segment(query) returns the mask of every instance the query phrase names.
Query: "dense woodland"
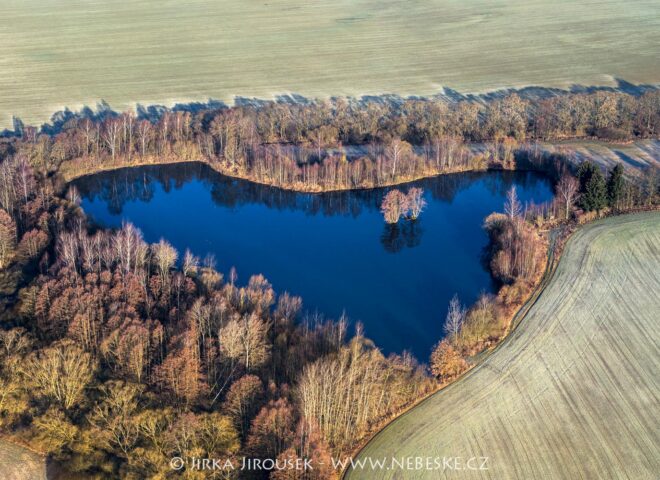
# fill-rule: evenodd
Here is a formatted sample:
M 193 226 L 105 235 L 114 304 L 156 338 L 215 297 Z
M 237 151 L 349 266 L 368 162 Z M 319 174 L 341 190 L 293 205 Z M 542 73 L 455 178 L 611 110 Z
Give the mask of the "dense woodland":
M 3 432 L 15 431 L 19 437 L 64 463 L 66 468 L 87 476 L 141 478 L 172 474 L 168 459 L 174 456 L 189 457 L 236 458 L 240 454 L 260 458 L 297 456 L 318 459 L 347 451 L 377 423 L 433 388 L 433 382 L 409 355 L 385 357 L 359 330 L 349 338 L 346 319 L 335 322 L 302 315 L 302 300 L 284 293 L 277 296 L 266 279 L 256 275 L 240 287 L 233 271 L 226 278 L 215 270 L 212 259 L 202 261 L 186 251 L 181 255 L 164 240 L 149 246 L 130 223 L 113 232 L 88 228 L 73 189 L 63 199 L 55 196 L 48 178 L 36 178 L 31 167 L 8 158 L 3 165 L 10 181 L 2 191 L 3 278 L 3 329 L 0 333 L 1 376 L 0 419 Z M 336 473 L 319 469 L 309 473 L 306 478 L 330 478 Z M 208 473 L 189 471 L 190 478 Z M 20 242 L 10 240 L 20 232 Z
M 386 104 L 359 105 L 344 100 L 306 105 L 271 104 L 196 113 L 165 112 L 154 122 L 125 114 L 93 119 L 72 118 L 52 135 L 24 127 L 19 137 L 4 139 L 0 158 L 0 431 L 54 457 L 70 471 L 88 478 L 165 478 L 174 474 L 168 462 L 173 456 L 223 458 L 312 458 L 319 467 L 307 472 L 280 471 L 255 473 L 253 478 L 335 478 L 327 458 L 350 452 L 385 420 L 470 367 L 473 355 L 495 344 L 507 331 L 513 314 L 541 278 L 546 260 L 546 240 L 539 227 L 570 220 L 581 212 L 616 210 L 657 203 L 657 183 L 627 183 L 618 167 L 604 175 L 596 165 L 585 164 L 573 173 L 561 158 L 541 159 L 535 166 L 549 170 L 558 180 L 555 202 L 545 205 L 522 205 L 512 189 L 502 212 L 489 216 L 484 223 L 491 237 L 491 270 L 503 286 L 497 295 L 485 294 L 469 309 L 454 298 L 447 313 L 446 336 L 432 353 L 429 370 L 407 354 L 384 356 L 357 326 L 351 336 L 347 319 L 331 321 L 304 313 L 302 299 L 276 292 L 262 275 L 240 282 L 234 270 L 222 275 L 211 258 L 202 260 L 187 252 L 178 252 L 165 240 L 149 245 L 130 223 L 115 231 L 99 230 L 86 222 L 77 190 L 65 186 L 61 174 L 72 165 L 103 169 L 106 164 L 148 156 L 191 160 L 200 154 L 234 171 L 270 183 L 308 182 L 326 186 L 365 186 L 416 175 L 432 163 L 451 169 L 461 160 L 460 149 L 468 142 L 493 142 L 501 166 L 517 167 L 512 145 L 530 138 L 557 138 L 623 132 L 627 138 L 657 135 L 660 96 L 655 91 L 640 97 L 600 92 L 592 95 L 573 95 L 530 103 L 515 96 L 485 104 L 411 100 L 398 109 Z M 395 193 L 383 211 L 392 224 L 402 221 L 414 223 L 424 206 L 421 190 Z M 345 145 L 366 145 L 367 156 L 349 158 L 331 151 Z M 184 469 L 186 478 L 207 478 L 210 473 Z M 239 472 L 214 472 L 218 478 L 236 478 Z

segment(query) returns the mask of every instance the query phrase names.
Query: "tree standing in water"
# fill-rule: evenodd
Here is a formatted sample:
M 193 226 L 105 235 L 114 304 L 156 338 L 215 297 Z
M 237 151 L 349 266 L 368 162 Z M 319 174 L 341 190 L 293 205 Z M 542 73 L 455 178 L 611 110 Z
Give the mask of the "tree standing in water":
M 407 196 L 395 188 L 386 194 L 381 205 L 381 211 L 383 214 L 384 218 L 387 223 L 394 224 L 398 222 L 401 217 L 406 215 L 409 209 Z
M 414 187 L 409 190 L 407 194 L 407 198 L 409 209 L 409 215 L 412 220 L 416 220 L 424 209 L 426 207 L 427 203 L 423 196 L 424 190 L 418 187 Z
M 427 205 L 427 203 L 423 196 L 424 192 L 422 188 L 412 187 L 406 195 L 397 189 L 392 190 L 385 195 L 381 205 L 381 211 L 386 222 L 390 224 L 396 224 L 402 216 L 412 220 L 416 220 Z

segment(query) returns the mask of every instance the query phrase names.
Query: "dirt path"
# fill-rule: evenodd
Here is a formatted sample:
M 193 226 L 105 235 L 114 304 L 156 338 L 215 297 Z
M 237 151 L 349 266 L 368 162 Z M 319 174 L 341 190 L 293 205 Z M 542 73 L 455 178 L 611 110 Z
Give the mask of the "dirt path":
M 426 478 L 565 479 L 618 478 L 653 479 L 660 470 L 660 339 L 658 323 L 660 280 L 660 213 L 650 213 L 611 218 L 585 227 L 571 239 L 552 280 L 522 322 L 499 349 L 464 378 L 435 395 L 388 426 L 368 444 L 357 459 L 387 459 L 384 468 L 366 466 L 348 473 L 347 478 L 408 479 Z M 440 468 L 433 469 L 392 466 L 391 459 L 420 457 L 440 458 Z M 469 469 L 465 462 L 472 457 L 488 457 L 485 470 Z M 455 460 L 443 467 L 442 457 L 461 457 L 459 470 Z M 481 461 L 470 464 L 481 466 Z

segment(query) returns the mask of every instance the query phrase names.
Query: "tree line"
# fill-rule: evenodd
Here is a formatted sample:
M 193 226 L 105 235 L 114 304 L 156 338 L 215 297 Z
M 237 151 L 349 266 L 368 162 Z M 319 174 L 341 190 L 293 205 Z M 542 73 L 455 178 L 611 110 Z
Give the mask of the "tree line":
M 660 128 L 660 92 L 653 90 L 639 96 L 603 91 L 592 93 L 566 94 L 544 99 L 525 99 L 515 94 L 489 101 L 429 99 L 409 99 L 401 102 L 365 101 L 343 98 L 299 104 L 268 102 L 257 105 L 202 109 L 194 113 L 164 110 L 157 118 L 138 117 L 132 112 L 117 114 L 111 111 L 85 118 L 70 115 L 52 135 L 28 126 L 19 128 L 21 142 L 5 142 L 3 148 L 11 153 L 21 152 L 52 173 L 66 161 L 72 174 L 94 171 L 108 165 L 171 161 L 206 160 L 221 172 L 276 186 L 314 191 L 382 186 L 440 173 L 496 166 L 500 168 L 515 168 L 517 146 L 536 141 L 555 141 L 570 138 L 597 138 L 620 141 L 658 136 Z
M 491 275 L 501 285 L 496 295 L 483 292 L 475 304 L 468 308 L 455 295 L 450 302 L 444 324 L 446 336 L 434 347 L 429 362 L 431 373 L 442 382 L 450 382 L 469 368 L 475 355 L 495 345 L 507 334 L 514 316 L 539 283 L 547 262 L 547 236 L 542 233 L 544 229 L 554 228 L 561 224 L 568 226 L 564 233 L 570 231 L 575 224 L 590 220 L 604 214 L 624 212 L 638 208 L 657 208 L 659 193 L 657 179 L 651 174 L 635 181 L 625 179 L 622 164 L 616 164 L 605 175 L 599 166 L 586 160 L 573 172 L 565 165 L 555 185 L 555 195 L 552 201 L 540 205 L 523 204 L 518 198 L 515 186 L 508 191 L 502 212 L 494 212 L 485 219 L 484 226 L 490 238 L 488 257 Z
M 440 381 L 447 382 L 464 372 L 470 365 L 473 356 L 495 345 L 506 335 L 513 315 L 520 307 L 537 284 L 545 268 L 547 247 L 547 241 L 532 222 L 535 209 L 528 211 L 518 198 L 515 186 L 508 191 L 503 213 L 493 213 L 486 218 L 484 226 L 490 237 L 489 254 L 491 275 L 500 283 L 501 287 L 496 295 L 482 292 L 475 304 L 469 308 L 462 305 L 458 296 L 454 296 L 450 302 L 444 324 L 446 336 L 433 350 L 430 359 L 430 367 L 432 372 Z

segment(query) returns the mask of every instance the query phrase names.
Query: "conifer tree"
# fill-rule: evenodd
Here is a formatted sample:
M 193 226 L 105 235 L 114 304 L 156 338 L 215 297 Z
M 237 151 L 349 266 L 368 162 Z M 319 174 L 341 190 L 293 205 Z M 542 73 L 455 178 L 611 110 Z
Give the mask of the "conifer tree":
M 618 164 L 610 171 L 607 183 L 607 188 L 608 202 L 610 207 L 616 207 L 622 196 L 624 187 L 623 168 L 622 164 Z

